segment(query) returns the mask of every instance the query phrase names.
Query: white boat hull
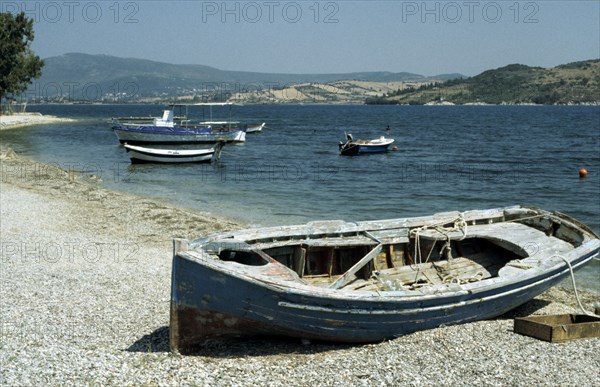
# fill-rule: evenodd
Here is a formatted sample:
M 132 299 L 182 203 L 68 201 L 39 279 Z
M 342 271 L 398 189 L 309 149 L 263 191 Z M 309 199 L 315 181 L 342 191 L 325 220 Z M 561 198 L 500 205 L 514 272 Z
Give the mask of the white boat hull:
M 125 144 L 124 146 L 132 163 L 191 163 L 210 162 L 214 159 L 218 159 L 220 156 L 222 145 L 218 144 L 215 148 L 196 150 L 159 149 L 136 146 Z
M 245 129 L 245 132 L 248 133 L 252 133 L 261 132 L 265 125 L 265 123 L 261 123 L 263 124 L 253 125 L 247 125 Z

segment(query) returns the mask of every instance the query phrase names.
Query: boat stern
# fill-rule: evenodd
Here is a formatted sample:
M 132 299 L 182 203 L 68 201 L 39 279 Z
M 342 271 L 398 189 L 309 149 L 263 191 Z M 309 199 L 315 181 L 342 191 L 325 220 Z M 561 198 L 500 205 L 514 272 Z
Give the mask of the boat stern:
M 247 317 L 247 307 L 246 302 L 250 289 L 244 283 L 240 283 L 226 273 L 220 272 L 200 263 L 189 246 L 189 241 L 182 239 L 175 239 L 172 269 L 170 312 L 170 348 L 172 352 L 185 354 L 193 353 L 201 349 L 208 340 L 224 337 L 237 337 L 253 335 L 269 332 L 269 328 L 259 321 Z

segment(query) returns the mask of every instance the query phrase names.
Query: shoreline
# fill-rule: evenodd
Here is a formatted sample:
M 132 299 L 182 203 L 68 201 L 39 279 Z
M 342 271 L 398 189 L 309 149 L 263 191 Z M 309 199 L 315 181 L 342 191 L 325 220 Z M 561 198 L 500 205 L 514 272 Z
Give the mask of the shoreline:
M 71 122 L 75 122 L 75 119 L 65 118 L 49 115 L 43 115 L 40 113 L 20 113 L 22 114 L 0 115 L 0 130 L 8 130 L 31 126 L 36 125 L 49 124 Z
M 431 385 L 484 384 L 499 385 L 594 384 L 600 377 L 596 356 L 600 351 L 600 339 L 586 339 L 553 344 L 512 333 L 513 317 L 534 314 L 578 313 L 574 292 L 555 287 L 518 308 L 496 319 L 422 331 L 382 343 L 357 345 L 319 343 L 303 344 L 298 340 L 269 338 L 236 340 L 211 343 L 195 356 L 180 356 L 169 352 L 168 337 L 172 237 L 192 238 L 244 226 L 238 223 L 207 213 L 199 213 L 177 208 L 154 199 L 116 192 L 103 187 L 91 177 L 39 163 L 2 149 L 0 156 L 0 189 L 1 235 L 0 303 L 2 314 L 0 384 L 11 385 L 35 384 L 202 385 L 409 385 L 420 384 Z M 582 292 L 583 305 L 590 311 L 599 296 Z
M 86 225 L 94 229 L 105 229 L 102 223 L 118 223 L 120 227 L 112 229 L 131 234 L 131 225 L 136 222 L 143 223 L 143 227 L 156 233 L 163 233 L 169 235 L 167 239 L 170 243 L 173 238 L 197 238 L 209 233 L 226 231 L 243 226 L 240 222 L 213 214 L 208 211 L 198 213 L 166 203 L 157 198 L 140 196 L 113 190 L 103 187 L 96 175 L 87 175 L 75 170 L 64 170 L 55 165 L 42 163 L 19 156 L 11 148 L 0 149 L 0 161 L 2 165 L 0 180 L 3 188 L 10 186 L 35 192 L 52 198 L 57 197 L 77 204 L 88 217 L 93 217 L 94 221 Z

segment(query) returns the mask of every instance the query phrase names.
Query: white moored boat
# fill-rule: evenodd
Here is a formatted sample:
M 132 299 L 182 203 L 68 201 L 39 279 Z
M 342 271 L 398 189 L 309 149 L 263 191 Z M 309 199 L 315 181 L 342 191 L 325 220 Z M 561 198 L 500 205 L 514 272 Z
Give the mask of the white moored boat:
M 124 145 L 132 163 L 185 163 L 208 162 L 219 159 L 223 147 L 223 143 L 219 141 L 213 148 L 203 149 L 165 149 L 149 148 L 125 144 Z
M 374 153 L 378 153 L 387 152 L 389 147 L 395 140 L 393 139 L 386 138 L 382 136 L 376 139 L 368 140 L 354 140 L 351 134 L 347 134 L 347 142 L 339 142 L 339 150 L 342 155 L 354 155 Z

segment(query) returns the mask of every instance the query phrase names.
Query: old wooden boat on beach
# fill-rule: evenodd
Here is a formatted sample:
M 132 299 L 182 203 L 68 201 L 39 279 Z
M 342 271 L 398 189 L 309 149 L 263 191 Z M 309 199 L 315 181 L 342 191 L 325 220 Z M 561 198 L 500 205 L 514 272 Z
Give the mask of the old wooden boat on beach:
M 186 353 L 194 350 L 207 340 L 225 336 L 282 335 L 300 338 L 352 343 L 375 342 L 420 330 L 490 318 L 500 315 L 526 302 L 554 285 L 598 255 L 600 248 L 600 237 L 589 228 L 567 215 L 528 207 L 514 206 L 505 208 L 444 213 L 423 217 L 358 222 L 320 221 L 302 225 L 252 229 L 216 234 L 190 241 L 175 240 L 172 270 L 170 342 L 172 350 Z
M 368 140 L 354 140 L 351 134 L 347 134 L 347 142 L 339 142 L 339 150 L 342 155 L 354 155 L 374 153 L 380 153 L 387 152 L 389 147 L 395 140 L 393 139 L 386 138 L 382 136 L 376 139 Z

